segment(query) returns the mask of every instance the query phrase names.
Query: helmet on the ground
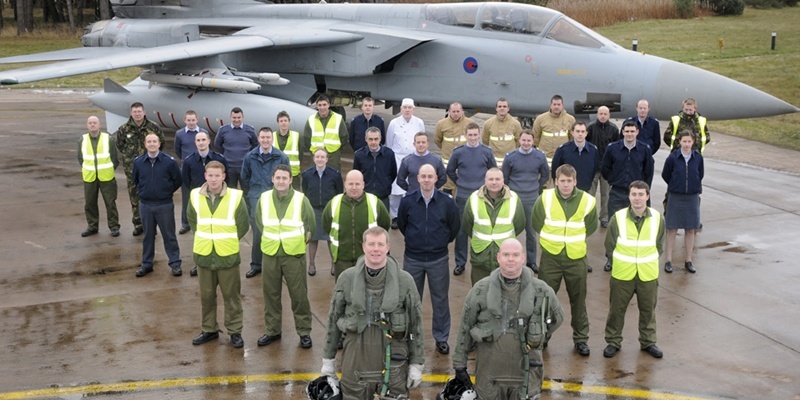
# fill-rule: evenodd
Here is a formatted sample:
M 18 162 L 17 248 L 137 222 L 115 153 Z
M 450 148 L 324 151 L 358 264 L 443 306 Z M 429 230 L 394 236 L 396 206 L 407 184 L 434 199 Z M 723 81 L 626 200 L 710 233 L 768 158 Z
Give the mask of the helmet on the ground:
M 307 386 L 306 391 L 308 400 L 341 400 L 342 398 L 339 387 L 339 383 L 336 378 L 323 375 L 310 382 Z
M 436 395 L 436 400 L 473 400 L 477 399 L 477 395 L 473 388 L 465 385 L 460 381 L 459 381 L 454 378 L 450 378 L 447 382 L 443 391 Z

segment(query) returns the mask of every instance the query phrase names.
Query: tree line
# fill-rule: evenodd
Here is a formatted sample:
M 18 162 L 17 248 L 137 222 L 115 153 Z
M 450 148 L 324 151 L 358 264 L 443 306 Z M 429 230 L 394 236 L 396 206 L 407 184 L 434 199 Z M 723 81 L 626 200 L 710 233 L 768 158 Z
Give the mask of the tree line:
M 34 32 L 35 24 L 67 24 L 73 30 L 83 27 L 89 23 L 94 21 L 113 18 L 113 13 L 108 0 L 0 0 L 0 29 L 4 28 L 5 13 L 13 12 L 13 19 L 16 23 L 18 35 Z M 42 17 L 34 19 L 34 15 Z

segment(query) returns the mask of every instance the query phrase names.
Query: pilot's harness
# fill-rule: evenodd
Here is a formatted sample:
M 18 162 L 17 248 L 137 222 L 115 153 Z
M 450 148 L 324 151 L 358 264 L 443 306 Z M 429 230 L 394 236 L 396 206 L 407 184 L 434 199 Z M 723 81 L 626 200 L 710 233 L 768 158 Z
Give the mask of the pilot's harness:
M 399 361 L 404 361 L 408 359 L 401 355 L 392 355 L 391 348 L 391 342 L 394 338 L 390 329 L 390 322 L 386 316 L 385 312 L 381 312 L 379 322 L 384 338 L 387 342 L 385 348 L 385 359 L 384 368 L 382 372 L 383 378 L 380 394 L 376 393 L 372 396 L 374 400 L 399 400 L 408 399 L 407 395 L 403 394 L 398 396 L 394 396 L 389 393 L 389 386 L 391 362 L 392 360 Z M 406 329 L 413 329 L 408 313 L 408 308 L 406 308 L 406 320 L 409 325 Z M 414 340 L 413 333 L 409 333 L 409 341 Z
M 530 360 L 529 353 L 531 349 L 527 342 L 527 338 L 525 322 L 523 318 L 518 318 L 518 334 L 523 355 L 524 381 L 523 389 L 520 395 L 520 400 L 527 400 L 530 377 Z M 549 300 L 547 296 L 544 296 L 541 305 L 541 310 L 540 314 L 541 318 L 540 322 L 543 330 L 543 340 L 546 340 L 547 326 L 552 322 L 548 312 L 549 310 Z

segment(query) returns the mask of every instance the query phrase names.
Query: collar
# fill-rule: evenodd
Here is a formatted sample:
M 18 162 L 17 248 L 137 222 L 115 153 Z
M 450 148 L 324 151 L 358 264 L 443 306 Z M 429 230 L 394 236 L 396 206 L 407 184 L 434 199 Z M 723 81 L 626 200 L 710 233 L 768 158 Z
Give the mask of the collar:
M 531 154 L 534 150 L 536 148 L 532 147 L 531 148 L 531 149 L 527 151 L 526 151 L 520 147 L 519 146 L 518 150 L 520 153 L 525 154 Z
M 210 197 L 210 193 L 208 191 L 208 185 L 209 184 L 205 183 L 200 187 L 200 189 L 199 193 L 204 196 L 209 197 Z M 225 182 L 223 182 L 222 186 L 222 190 L 218 196 L 220 197 L 224 197 L 227 193 L 227 186 Z
M 259 148 L 259 154 L 271 154 L 272 152 L 273 146 L 269 146 L 271 147 L 267 150 L 269 151 L 264 151 L 259 145 L 258 150 Z

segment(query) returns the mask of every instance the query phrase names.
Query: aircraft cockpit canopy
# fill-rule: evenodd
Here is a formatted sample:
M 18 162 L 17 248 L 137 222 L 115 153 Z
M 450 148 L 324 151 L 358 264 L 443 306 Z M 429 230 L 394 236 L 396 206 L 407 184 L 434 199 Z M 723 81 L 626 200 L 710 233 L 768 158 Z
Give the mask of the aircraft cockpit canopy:
M 583 47 L 600 48 L 607 44 L 585 27 L 554 10 L 546 8 L 516 3 L 508 3 L 493 2 L 489 3 L 457 3 L 427 4 L 425 11 L 425 19 L 443 25 L 490 31 L 505 32 L 545 37 L 566 44 Z

